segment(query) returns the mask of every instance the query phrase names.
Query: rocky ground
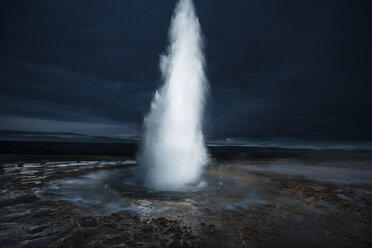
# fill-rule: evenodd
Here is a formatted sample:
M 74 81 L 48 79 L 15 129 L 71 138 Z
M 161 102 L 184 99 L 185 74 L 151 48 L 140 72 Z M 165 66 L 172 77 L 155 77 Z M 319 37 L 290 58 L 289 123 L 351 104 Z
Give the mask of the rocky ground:
M 6 171 L 3 166 L 0 176 L 1 182 L 0 219 L 0 247 L 115 247 L 159 247 L 196 246 L 194 245 L 205 246 L 206 242 L 202 239 L 192 234 L 191 230 L 180 225 L 179 221 L 162 218 L 142 219 L 125 211 L 106 216 L 85 216 L 82 211 L 72 204 L 61 201 L 50 201 L 40 200 L 36 192 L 46 183 L 52 180 L 64 178 L 76 177 L 102 168 L 95 165 L 78 170 L 73 167 L 63 167 L 48 174 L 47 168 L 41 167 L 34 168 L 29 172 L 24 171 L 20 162 L 17 169 Z M 129 165 L 119 163 L 112 165 L 105 165 L 105 169 L 121 168 Z
M 230 178 L 236 178 L 242 184 L 247 184 L 265 199 L 265 204 L 252 204 L 247 208 L 228 208 L 217 210 L 204 206 L 199 209 L 197 217 L 186 213 L 179 216 L 140 216 L 126 211 L 100 216 L 86 214 L 83 206 L 78 206 L 68 202 L 53 200 L 40 196 L 40 189 L 49 182 L 57 179 L 74 178 L 97 170 L 110 170 L 130 166 L 125 162 L 108 163 L 102 162 L 76 163 L 72 166 L 60 166 L 44 162 L 32 164 L 20 163 L 9 167 L 6 163 L 0 167 L 0 247 L 7 247 L 372 247 L 372 188 L 367 185 L 346 185 L 312 181 L 303 178 L 272 175 L 223 166 L 209 169 L 211 174 L 226 175 L 228 170 Z

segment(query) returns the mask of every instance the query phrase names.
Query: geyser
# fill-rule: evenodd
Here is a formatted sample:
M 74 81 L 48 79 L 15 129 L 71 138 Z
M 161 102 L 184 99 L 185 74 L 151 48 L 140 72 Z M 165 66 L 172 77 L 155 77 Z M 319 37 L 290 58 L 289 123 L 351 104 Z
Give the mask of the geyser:
M 155 94 L 150 111 L 144 120 L 144 133 L 139 154 L 137 158 L 138 166 L 135 172 L 135 177 L 147 187 L 159 190 L 173 191 L 185 189 L 187 185 L 197 183 L 201 176 L 208 159 L 202 132 L 202 119 L 207 83 L 204 71 L 204 58 L 202 50 L 203 46 L 199 22 L 196 16 L 192 0 L 179 0 L 173 15 L 169 33 L 170 45 L 166 54 L 161 56 L 160 67 L 164 84 Z

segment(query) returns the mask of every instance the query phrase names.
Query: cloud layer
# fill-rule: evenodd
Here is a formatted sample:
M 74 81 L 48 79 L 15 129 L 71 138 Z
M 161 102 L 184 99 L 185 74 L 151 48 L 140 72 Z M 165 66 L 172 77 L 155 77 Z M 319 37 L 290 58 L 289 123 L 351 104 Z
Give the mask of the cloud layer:
M 205 130 L 209 136 L 239 136 L 253 139 L 288 138 L 317 140 L 372 141 L 370 106 L 372 102 L 372 55 L 370 23 L 372 7 L 369 1 L 266 1 L 226 1 L 206 0 L 195 2 L 206 42 L 206 54 L 210 92 Z M 74 132 L 110 136 L 139 134 L 143 116 L 148 109 L 153 93 L 160 83 L 160 75 L 158 67 L 160 53 L 165 50 L 169 23 L 175 1 L 139 0 L 117 1 L 37 1 L 1 1 L 0 6 L 1 31 L 0 46 L 0 129 L 10 129 L 49 132 Z

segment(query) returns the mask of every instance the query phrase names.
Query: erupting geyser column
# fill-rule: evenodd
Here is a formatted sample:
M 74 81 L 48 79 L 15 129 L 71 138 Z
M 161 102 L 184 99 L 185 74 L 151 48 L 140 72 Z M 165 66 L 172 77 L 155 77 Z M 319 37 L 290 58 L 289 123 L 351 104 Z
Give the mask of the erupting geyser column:
M 197 182 L 201 175 L 208 158 L 202 134 L 202 117 L 207 83 L 204 71 L 204 62 L 201 32 L 198 18 L 196 17 L 192 0 L 180 0 L 177 5 L 172 20 L 169 36 L 171 44 L 166 54 L 161 57 L 160 66 L 164 82 L 163 86 L 155 93 L 150 112 L 144 119 L 144 134 L 141 148 L 138 158 L 138 166 L 134 175 L 146 186 L 159 190 L 181 190 L 188 184 Z

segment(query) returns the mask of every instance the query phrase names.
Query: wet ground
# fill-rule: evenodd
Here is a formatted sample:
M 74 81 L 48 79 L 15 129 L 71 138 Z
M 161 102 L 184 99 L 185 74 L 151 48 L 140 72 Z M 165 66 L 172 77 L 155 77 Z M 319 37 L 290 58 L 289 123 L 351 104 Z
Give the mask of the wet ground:
M 120 161 L 75 161 L 31 163 L 4 163 L 0 168 L 0 247 L 7 247 L 372 247 L 372 166 L 369 162 L 353 160 L 347 161 L 315 161 L 281 160 L 247 160 L 239 162 L 216 162 L 209 166 L 202 181 L 198 184 L 182 192 L 154 192 L 150 190 L 128 187 L 128 182 L 135 162 L 130 160 Z

